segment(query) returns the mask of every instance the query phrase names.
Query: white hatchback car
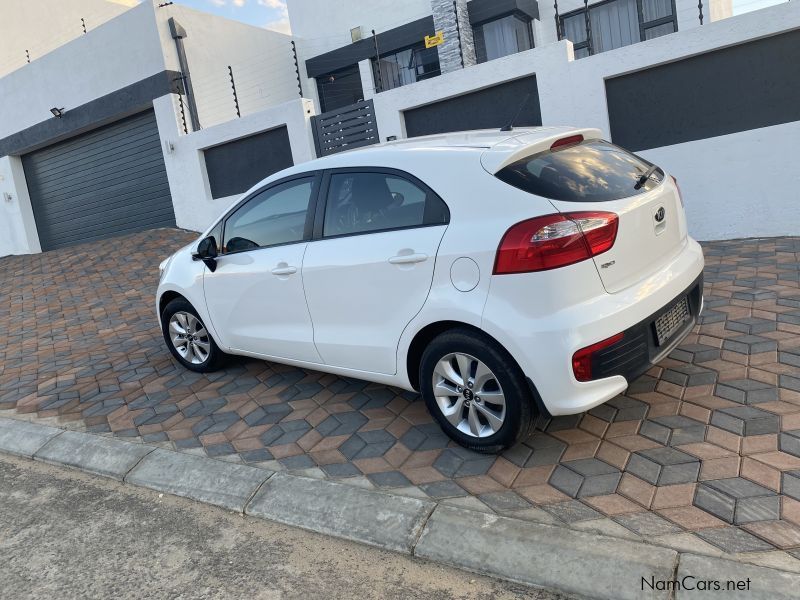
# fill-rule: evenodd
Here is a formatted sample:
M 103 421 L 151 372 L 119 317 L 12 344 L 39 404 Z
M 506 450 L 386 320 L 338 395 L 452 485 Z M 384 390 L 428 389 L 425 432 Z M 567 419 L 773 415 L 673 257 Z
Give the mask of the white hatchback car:
M 699 245 L 688 236 L 683 204 L 676 182 L 657 166 L 605 141 L 595 129 L 541 128 L 507 132 L 485 131 L 416 138 L 345 153 L 302 164 L 273 175 L 250 190 L 203 235 L 162 263 L 156 305 L 165 340 L 176 360 L 196 372 L 217 368 L 225 353 L 245 355 L 419 391 L 439 425 L 457 442 L 476 451 L 497 451 L 526 435 L 535 415 L 562 415 L 583 412 L 624 392 L 630 382 L 670 352 L 691 330 L 702 307 L 703 254 Z

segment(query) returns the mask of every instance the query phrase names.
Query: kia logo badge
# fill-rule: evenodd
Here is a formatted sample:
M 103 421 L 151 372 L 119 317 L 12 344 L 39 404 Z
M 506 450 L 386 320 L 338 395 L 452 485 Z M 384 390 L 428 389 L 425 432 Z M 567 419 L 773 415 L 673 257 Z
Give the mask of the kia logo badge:
M 664 207 L 659 207 L 654 216 L 656 222 L 659 223 L 663 222 L 665 218 L 665 211 Z

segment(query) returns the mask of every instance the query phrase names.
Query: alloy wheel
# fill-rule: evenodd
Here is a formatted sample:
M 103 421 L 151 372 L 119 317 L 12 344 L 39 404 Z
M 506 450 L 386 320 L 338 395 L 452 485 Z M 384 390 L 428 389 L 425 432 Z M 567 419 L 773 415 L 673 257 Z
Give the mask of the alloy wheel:
M 208 360 L 211 350 L 211 343 L 208 333 L 201 321 L 193 314 L 183 311 L 178 311 L 172 315 L 169 321 L 169 336 L 175 349 L 184 360 L 196 365 L 202 364 Z
M 498 432 L 505 422 L 506 412 L 506 402 L 504 393 L 498 379 L 487 365 L 473 356 L 462 353 L 450 353 L 438 361 L 433 373 L 432 384 L 434 397 L 441 413 L 454 427 L 464 434 L 478 438 L 485 438 Z

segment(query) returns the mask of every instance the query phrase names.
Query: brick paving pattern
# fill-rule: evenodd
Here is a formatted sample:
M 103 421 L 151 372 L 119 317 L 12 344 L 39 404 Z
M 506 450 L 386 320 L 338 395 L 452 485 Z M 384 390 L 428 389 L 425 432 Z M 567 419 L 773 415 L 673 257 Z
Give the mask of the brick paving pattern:
M 696 330 L 669 358 L 632 384 L 626 393 L 583 415 L 539 420 L 536 433 L 501 456 L 476 455 L 455 445 L 437 428 L 417 395 L 380 385 L 248 359 L 235 359 L 221 372 L 201 376 L 181 368 L 166 350 L 153 313 L 158 261 L 195 236 L 178 230 L 157 230 L 49 253 L 0 259 L 0 409 L 76 422 L 90 431 L 129 437 L 226 460 L 298 472 L 489 511 L 575 525 L 588 524 L 649 539 L 691 533 L 695 539 L 731 553 L 782 549 L 800 557 L 800 237 L 706 243 L 705 311 Z

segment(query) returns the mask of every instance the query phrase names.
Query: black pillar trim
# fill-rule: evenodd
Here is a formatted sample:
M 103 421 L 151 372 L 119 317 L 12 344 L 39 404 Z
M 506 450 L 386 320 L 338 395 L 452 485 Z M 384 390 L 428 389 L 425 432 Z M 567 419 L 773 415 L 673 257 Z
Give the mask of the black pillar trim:
M 187 98 L 188 110 L 193 131 L 197 131 L 201 129 L 191 78 L 183 41 L 187 36 L 185 29 L 175 21 L 174 17 L 170 17 L 168 21 L 171 36 L 175 42 L 181 71 L 180 78 L 183 84 L 183 90 Z

